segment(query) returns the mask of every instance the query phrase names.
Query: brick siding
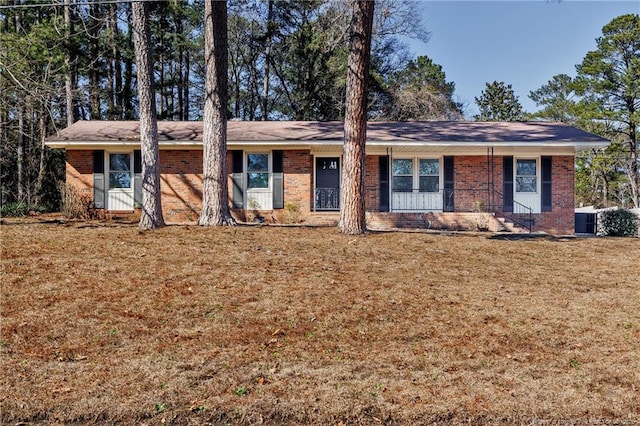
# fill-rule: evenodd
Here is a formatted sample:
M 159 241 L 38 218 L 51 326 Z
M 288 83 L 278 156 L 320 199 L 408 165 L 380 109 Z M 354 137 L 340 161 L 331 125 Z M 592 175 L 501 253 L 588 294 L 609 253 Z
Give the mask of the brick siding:
M 488 221 L 486 215 L 481 213 L 482 208 L 491 205 L 502 206 L 501 195 L 488 190 L 487 179 L 492 178 L 494 188 L 501 193 L 503 189 L 502 156 L 494 156 L 491 164 L 486 156 L 456 156 L 454 161 L 456 190 L 469 190 L 456 192 L 455 199 L 456 213 L 380 213 L 379 156 L 367 156 L 365 164 L 365 204 L 369 220 L 374 226 L 431 228 L 438 229 L 483 228 L 487 221 L 489 229 L 498 230 L 500 226 L 493 220 Z M 167 222 L 197 221 L 201 208 L 202 184 L 202 150 L 160 150 L 163 211 Z M 283 152 L 284 190 L 285 209 L 268 212 L 267 219 L 284 222 L 291 208 L 297 207 L 299 221 L 313 221 L 313 158 L 308 150 L 288 150 Z M 555 234 L 574 234 L 574 161 L 572 156 L 554 156 L 552 162 L 552 210 L 535 215 L 535 230 L 542 230 Z M 93 175 L 93 152 L 89 150 L 67 150 L 67 183 L 78 188 L 82 193 L 92 197 Z M 237 219 L 245 220 L 244 212 L 235 210 L 233 214 Z M 228 184 L 230 201 L 232 194 L 231 173 Z M 231 170 L 231 152 L 227 156 L 229 173 Z
M 163 214 L 167 222 L 194 221 L 199 217 L 202 205 L 203 177 L 202 173 L 203 159 L 201 150 L 160 150 L 161 191 Z
M 310 212 L 313 205 L 313 193 L 312 188 L 313 184 L 312 165 L 312 157 L 308 151 L 301 150 L 283 151 L 284 197 L 285 209 L 287 204 L 298 207 L 300 212 Z
M 380 175 L 379 156 L 367 156 L 365 163 L 365 211 L 380 211 Z
M 75 187 L 79 192 L 81 196 L 93 199 L 93 151 L 79 150 L 66 150 L 66 183 L 71 186 Z
M 537 217 L 535 228 L 537 230 L 544 230 L 552 234 L 563 235 L 574 234 L 575 230 L 575 201 L 574 178 L 574 158 L 571 156 L 554 156 L 552 159 L 552 210 L 548 212 L 544 212 Z

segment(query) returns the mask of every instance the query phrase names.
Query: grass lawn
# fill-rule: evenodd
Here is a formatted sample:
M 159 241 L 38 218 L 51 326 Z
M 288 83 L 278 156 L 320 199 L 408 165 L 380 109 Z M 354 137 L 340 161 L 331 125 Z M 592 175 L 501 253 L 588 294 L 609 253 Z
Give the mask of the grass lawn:
M 33 220 L 3 220 L 1 227 L 1 374 L 0 393 L 1 423 L 244 424 L 638 424 L 640 420 L 640 238 L 534 238 L 511 240 L 488 234 L 376 233 L 361 237 L 340 235 L 334 228 L 235 227 L 219 229 L 173 226 L 151 232 L 139 232 L 135 225 L 90 222 L 44 223 Z

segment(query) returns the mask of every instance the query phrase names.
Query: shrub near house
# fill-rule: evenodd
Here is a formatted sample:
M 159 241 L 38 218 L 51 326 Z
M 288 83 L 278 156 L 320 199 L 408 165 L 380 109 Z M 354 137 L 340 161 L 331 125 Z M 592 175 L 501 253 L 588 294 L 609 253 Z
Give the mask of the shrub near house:
M 620 236 L 631 237 L 638 236 L 638 233 L 640 225 L 640 217 L 631 210 L 625 209 L 614 209 L 610 210 L 606 210 L 600 213 L 599 221 L 602 234 L 612 236 Z

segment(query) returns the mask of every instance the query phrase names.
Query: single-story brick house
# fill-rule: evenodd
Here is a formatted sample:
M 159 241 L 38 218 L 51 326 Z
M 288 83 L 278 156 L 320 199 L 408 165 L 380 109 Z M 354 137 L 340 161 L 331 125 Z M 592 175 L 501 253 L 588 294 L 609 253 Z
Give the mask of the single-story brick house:
M 514 223 L 533 230 L 559 234 L 574 234 L 574 156 L 578 149 L 606 147 L 609 141 L 565 124 L 537 122 L 434 122 L 372 122 L 368 124 L 366 154 L 366 199 L 367 219 L 371 227 L 417 227 L 471 229 L 507 229 Z M 251 122 L 229 121 L 228 128 L 229 201 L 234 215 L 238 220 L 252 220 L 256 214 L 268 221 L 314 223 L 338 220 L 343 140 L 343 124 L 339 122 Z M 66 149 L 66 181 L 93 200 L 94 207 L 110 212 L 134 211 L 140 200 L 140 160 L 139 123 L 135 121 L 79 121 L 46 141 L 49 147 Z M 201 209 L 202 175 L 202 122 L 158 122 L 162 184 L 162 203 L 166 222 L 196 221 Z

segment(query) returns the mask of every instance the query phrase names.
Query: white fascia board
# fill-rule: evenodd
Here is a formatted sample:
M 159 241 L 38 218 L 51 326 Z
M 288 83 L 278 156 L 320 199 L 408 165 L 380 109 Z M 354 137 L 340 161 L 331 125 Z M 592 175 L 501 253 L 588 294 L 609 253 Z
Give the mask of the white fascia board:
M 104 149 L 115 148 L 120 149 L 125 148 L 129 148 L 133 149 L 140 148 L 140 142 L 132 141 L 127 141 L 115 140 L 113 141 L 46 141 L 45 145 L 53 149 L 82 150 Z
M 586 149 L 597 149 L 607 147 L 609 143 L 589 141 L 563 141 L 531 142 L 524 141 L 502 142 L 436 141 L 391 141 L 370 140 L 365 143 L 368 150 L 379 152 L 388 149 L 400 150 L 405 149 L 415 150 L 421 148 L 455 148 L 484 149 L 488 148 L 501 149 L 529 149 L 536 150 L 547 147 L 566 148 L 573 150 Z M 323 147 L 342 147 L 344 142 L 340 140 L 315 140 L 309 141 L 305 140 L 297 141 L 290 140 L 276 141 L 237 141 L 231 140 L 226 142 L 229 148 L 237 149 L 242 148 L 269 147 L 285 149 L 311 149 Z M 140 142 L 129 140 L 97 141 L 53 141 L 45 142 L 46 146 L 55 149 L 68 149 L 72 150 L 89 149 L 125 148 L 140 149 Z M 159 149 L 202 149 L 202 141 L 164 141 L 160 140 Z
M 282 141 L 227 141 L 227 146 L 234 149 L 265 147 L 280 149 L 301 149 L 312 150 L 319 147 L 343 147 L 343 141 L 339 140 L 314 140 L 310 141 L 304 140 L 299 141 L 291 140 L 284 140 Z
M 367 146 L 394 147 L 418 147 L 422 146 L 429 147 L 495 147 L 526 147 L 530 148 L 545 147 L 570 147 L 579 148 L 586 147 L 590 148 L 607 147 L 609 143 L 589 141 L 546 141 L 542 142 L 520 141 L 495 142 L 489 141 L 380 141 L 372 140 L 367 142 Z
M 283 141 L 237 141 L 231 140 L 227 142 L 227 147 L 234 149 L 244 148 L 269 147 L 287 149 L 312 149 L 313 147 L 330 146 L 342 147 L 343 142 L 334 140 L 322 141 L 293 141 L 289 140 Z M 140 142 L 129 140 L 114 140 L 112 141 L 49 141 L 45 142 L 46 146 L 55 149 L 67 149 L 72 150 L 95 149 L 125 148 L 140 149 Z M 160 140 L 159 143 L 159 149 L 202 149 L 202 141 L 179 141 L 175 140 L 169 141 Z

